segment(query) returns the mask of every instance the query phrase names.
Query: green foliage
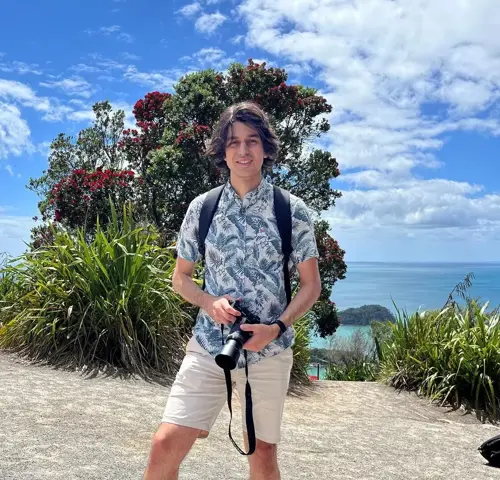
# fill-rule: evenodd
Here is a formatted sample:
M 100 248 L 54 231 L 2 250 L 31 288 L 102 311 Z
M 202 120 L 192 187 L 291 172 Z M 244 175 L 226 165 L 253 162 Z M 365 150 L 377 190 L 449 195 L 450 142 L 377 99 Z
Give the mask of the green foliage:
M 340 248 L 337 241 L 332 238 L 328 233 L 329 225 L 327 221 L 321 220 L 315 223 L 315 232 L 319 255 L 319 268 L 322 282 L 322 286 L 319 301 L 315 303 L 312 310 L 315 320 L 315 331 L 319 336 L 324 338 L 333 334 L 339 326 L 339 321 L 338 314 L 335 303 L 330 300 L 331 291 L 336 281 L 345 278 L 347 267 L 343 259 L 345 251 Z
M 309 347 L 310 339 L 311 320 L 307 314 L 299 319 L 294 323 L 295 335 L 295 339 L 293 347 L 294 362 L 291 374 L 291 382 L 296 385 L 303 385 L 309 383 L 308 375 L 307 371 L 311 360 Z
M 0 346 L 20 353 L 31 359 L 87 369 L 114 367 L 146 376 L 155 371 L 168 375 L 175 372 L 182 357 L 185 331 L 185 316 L 182 312 L 180 300 L 171 287 L 171 277 L 175 262 L 172 250 L 158 247 L 158 236 L 154 229 L 142 227 L 134 223 L 130 210 L 124 208 L 121 223 L 114 209 L 112 221 L 104 230 L 99 227 L 92 242 L 88 244 L 81 228 L 74 237 L 66 232 L 54 231 L 54 244 L 24 255 L 14 264 L 8 265 L 3 271 L 13 286 L 1 300 L 0 321 L 4 324 L 0 331 Z
M 375 349 L 378 361 L 381 361 L 383 358 L 383 353 L 384 345 L 391 341 L 393 337 L 393 331 L 391 327 L 391 323 L 386 321 L 374 321 L 370 324 L 371 330 L 371 335 L 374 341 Z
M 465 276 L 464 280 L 456 284 L 449 294 L 446 302 L 444 308 L 450 305 L 454 306 L 457 305 L 454 295 L 458 296 L 463 300 L 467 300 L 467 292 L 468 288 L 472 285 L 472 279 L 474 278 L 474 274 L 471 272 Z
M 389 321 L 393 322 L 395 319 L 393 313 L 388 309 L 380 305 L 365 305 L 355 308 L 349 308 L 338 313 L 339 317 L 341 323 L 347 325 L 369 325 L 373 321 Z
M 359 381 L 374 381 L 378 372 L 378 363 L 375 352 L 373 340 L 371 336 L 360 331 L 356 331 L 350 338 L 333 338 L 327 351 L 328 362 L 325 377 L 328 380 Z
M 468 299 L 465 306 L 461 307 L 453 301 L 441 310 L 424 313 L 417 312 L 411 315 L 398 311 L 397 320 L 392 326 L 392 339 L 385 343 L 382 348 L 381 379 L 398 389 L 414 390 L 444 404 L 448 403 L 455 407 L 463 405 L 484 413 L 492 418 L 498 418 L 498 410 L 500 399 L 500 318 L 498 311 L 486 312 L 487 304 L 481 305 L 474 300 Z
M 49 158 L 49 168 L 42 172 L 42 176 L 36 179 L 30 178 L 28 188 L 38 195 L 41 199 L 38 205 L 44 221 L 53 218 L 55 213 L 55 207 L 50 202 L 52 192 L 56 184 L 60 182 L 74 170 L 79 169 L 93 172 L 99 168 L 116 170 L 122 168 L 126 157 L 119 147 L 119 143 L 122 133 L 125 115 L 121 109 L 113 113 L 111 104 L 107 101 L 96 103 L 93 107 L 95 118 L 91 126 L 81 131 L 76 140 L 70 136 L 62 133 L 51 143 L 51 152 Z
M 0 306 L 3 301 L 11 295 L 13 295 L 13 289 L 15 288 L 16 284 L 12 276 L 6 268 L 8 265 L 10 260 L 6 254 L 2 253 L 0 255 Z M 0 328 L 2 325 L 2 318 L 0 314 Z
M 51 193 L 49 202 L 55 206 L 55 220 L 60 222 L 63 218 L 65 226 L 74 229 L 82 226 L 86 236 L 91 238 L 95 232 L 98 219 L 101 227 L 106 226 L 112 217 L 110 205 L 110 198 L 116 205 L 122 205 L 135 198 L 134 192 L 138 189 L 139 183 L 135 177 L 134 172 L 130 170 L 124 171 L 103 170 L 99 169 L 91 173 L 81 169 L 76 169 L 68 176 L 55 185 Z
M 375 381 L 378 370 L 378 366 L 376 362 L 372 362 L 357 360 L 346 365 L 342 365 L 331 363 L 327 367 L 325 375 L 325 380 L 342 381 Z
M 324 348 L 311 348 L 310 351 L 310 363 L 316 363 L 325 364 L 328 362 L 329 358 L 328 350 Z

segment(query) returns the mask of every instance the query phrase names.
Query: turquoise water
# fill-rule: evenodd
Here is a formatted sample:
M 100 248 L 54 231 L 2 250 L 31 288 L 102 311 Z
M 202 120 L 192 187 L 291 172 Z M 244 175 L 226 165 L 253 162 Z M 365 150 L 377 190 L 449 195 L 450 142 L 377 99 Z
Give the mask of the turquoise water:
M 395 312 L 393 301 L 400 310 L 405 310 L 409 313 L 418 310 L 426 310 L 439 308 L 445 304 L 449 293 L 457 283 L 461 282 L 468 273 L 473 272 L 472 286 L 466 292 L 472 297 L 488 301 L 491 308 L 500 305 L 500 263 L 398 263 L 350 262 L 345 279 L 337 282 L 330 298 L 337 304 L 338 310 L 370 304 L 382 305 Z M 334 336 L 348 337 L 360 327 L 347 325 L 341 325 Z M 328 346 L 330 339 L 312 338 L 311 347 L 324 348 Z

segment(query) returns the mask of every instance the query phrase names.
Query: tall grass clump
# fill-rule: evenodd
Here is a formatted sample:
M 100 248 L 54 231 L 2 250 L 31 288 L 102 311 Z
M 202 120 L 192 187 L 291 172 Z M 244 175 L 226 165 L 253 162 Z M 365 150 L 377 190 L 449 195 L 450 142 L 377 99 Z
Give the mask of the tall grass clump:
M 158 235 L 153 229 L 135 225 L 130 208 L 123 207 L 123 217 L 119 220 L 114 208 L 111 222 L 104 230 L 98 226 L 93 240 L 88 241 L 80 229 L 75 237 L 66 232 L 54 230 L 55 240 L 53 244 L 25 254 L 3 269 L 4 281 L 9 282 L 0 301 L 0 347 L 17 352 L 33 360 L 89 370 L 111 368 L 148 377 L 150 373 L 173 374 L 182 359 L 187 321 L 180 299 L 173 291 L 171 281 L 175 260 L 172 250 L 158 247 Z
M 440 310 L 423 313 L 417 312 L 410 315 L 398 310 L 396 323 L 392 325 L 392 337 L 381 346 L 380 379 L 399 389 L 413 390 L 434 400 L 439 400 L 442 405 L 447 404 L 456 408 L 464 407 L 468 410 L 474 409 L 479 416 L 498 420 L 500 400 L 500 328 L 498 311 L 486 312 L 487 304 L 482 305 L 476 300 L 467 299 L 465 305 L 461 306 L 454 302 L 449 302 Z
M 309 346 L 310 340 L 310 334 L 312 322 L 309 315 L 307 314 L 296 321 L 293 326 L 295 334 L 294 344 L 292 348 L 293 352 L 293 363 L 290 380 L 293 385 L 300 386 L 307 385 L 310 383 L 308 375 L 308 369 L 310 361 L 310 350 Z

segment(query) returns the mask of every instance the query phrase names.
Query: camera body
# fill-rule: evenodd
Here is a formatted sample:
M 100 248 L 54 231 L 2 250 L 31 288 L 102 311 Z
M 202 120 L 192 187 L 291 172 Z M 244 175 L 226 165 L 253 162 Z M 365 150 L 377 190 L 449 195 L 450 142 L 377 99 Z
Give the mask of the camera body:
M 249 339 L 252 335 L 251 332 L 241 331 L 240 326 L 245 323 L 256 324 L 260 324 L 261 322 L 260 318 L 256 315 L 248 311 L 239 301 L 235 301 L 232 306 L 241 313 L 241 317 L 237 317 L 230 330 L 225 343 L 220 352 L 215 358 L 217 365 L 224 369 L 232 370 L 232 369 L 236 368 L 242 347 Z

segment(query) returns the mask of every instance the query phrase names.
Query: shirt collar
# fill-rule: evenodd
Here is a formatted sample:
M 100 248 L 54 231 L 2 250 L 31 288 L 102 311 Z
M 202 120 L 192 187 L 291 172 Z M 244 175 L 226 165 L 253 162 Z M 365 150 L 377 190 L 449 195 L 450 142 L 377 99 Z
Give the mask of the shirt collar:
M 264 198 L 267 194 L 271 185 L 263 176 L 258 186 L 254 189 L 247 193 L 243 199 L 240 198 L 228 179 L 225 190 L 225 200 L 230 202 L 232 201 L 241 202 L 245 206 L 249 206 Z

